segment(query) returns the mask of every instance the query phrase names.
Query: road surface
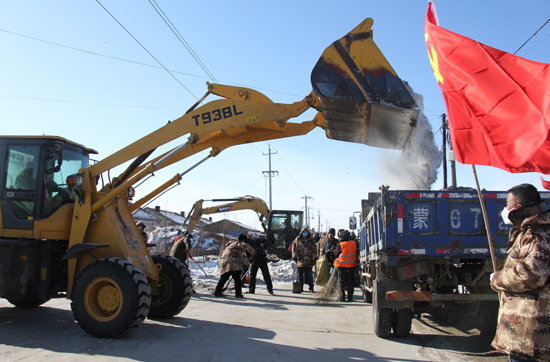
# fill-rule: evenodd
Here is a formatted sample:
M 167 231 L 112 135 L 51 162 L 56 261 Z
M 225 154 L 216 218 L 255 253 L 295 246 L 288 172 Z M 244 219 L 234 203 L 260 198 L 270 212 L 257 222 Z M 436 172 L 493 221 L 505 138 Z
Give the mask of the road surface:
M 506 357 L 493 351 L 490 346 L 491 336 L 480 336 L 475 326 L 464 324 L 457 326 L 439 326 L 427 315 L 420 320 L 414 320 L 411 336 L 404 338 L 379 339 L 374 333 L 372 326 L 372 307 L 360 300 L 360 291 L 356 289 L 355 301 L 351 303 L 337 303 L 326 305 L 315 304 L 311 293 L 291 294 L 291 283 L 276 283 L 274 295 L 268 295 L 263 284 L 257 287 L 257 294 L 236 300 L 231 293 L 222 299 L 212 296 L 207 289 L 199 289 L 186 309 L 176 317 L 161 321 L 147 320 L 136 330 L 125 337 L 112 340 L 95 338 L 88 335 L 74 322 L 68 299 L 53 300 L 36 309 L 15 308 L 4 299 L 0 299 L 0 361 L 175 361 L 302 361 L 393 361 L 446 361 L 505 362 Z

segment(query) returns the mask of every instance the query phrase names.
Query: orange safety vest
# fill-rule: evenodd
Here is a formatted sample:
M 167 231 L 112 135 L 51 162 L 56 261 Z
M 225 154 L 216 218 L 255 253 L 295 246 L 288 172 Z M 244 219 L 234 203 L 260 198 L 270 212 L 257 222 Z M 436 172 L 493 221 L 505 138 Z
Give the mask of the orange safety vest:
M 357 266 L 356 251 L 356 243 L 352 240 L 340 242 L 340 244 L 342 251 L 339 257 L 334 261 L 334 265 L 337 266 L 347 268 L 351 268 Z

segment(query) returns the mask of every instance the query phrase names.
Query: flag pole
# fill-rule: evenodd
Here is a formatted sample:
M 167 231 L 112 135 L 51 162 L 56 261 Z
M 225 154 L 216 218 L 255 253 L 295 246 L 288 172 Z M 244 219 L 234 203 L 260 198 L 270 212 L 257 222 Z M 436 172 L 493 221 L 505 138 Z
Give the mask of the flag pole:
M 487 233 L 489 248 L 493 267 L 493 271 L 496 272 L 497 270 L 497 261 L 491 234 L 488 219 L 487 213 L 485 205 L 478 180 L 476 169 L 474 164 L 472 167 L 476 183 L 479 198 L 482 210 L 485 225 Z

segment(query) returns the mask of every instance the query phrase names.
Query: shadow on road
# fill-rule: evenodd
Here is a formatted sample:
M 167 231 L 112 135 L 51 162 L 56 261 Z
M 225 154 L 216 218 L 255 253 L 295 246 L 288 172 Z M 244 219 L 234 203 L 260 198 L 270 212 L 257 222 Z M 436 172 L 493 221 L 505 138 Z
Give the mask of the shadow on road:
M 428 314 L 423 314 L 421 319 L 415 318 L 413 322 L 414 327 L 414 332 L 411 336 L 417 339 L 423 347 L 427 347 L 436 350 L 444 350 L 462 356 L 467 356 L 480 359 L 493 361 L 508 360 L 505 355 L 493 349 L 491 345 L 494 336 L 494 332 L 490 333 L 486 332 L 486 326 L 481 318 L 477 318 L 473 316 L 466 316 L 452 323 L 443 320 Z M 402 343 L 409 343 L 410 338 L 402 339 Z
M 206 361 L 329 361 L 408 361 L 404 359 L 384 358 L 367 351 L 351 348 L 303 348 L 273 343 L 276 333 L 271 330 L 224 323 L 220 323 L 182 317 L 177 317 L 162 321 L 152 321 L 146 320 L 142 326 L 125 337 L 117 339 L 100 339 L 89 336 L 75 324 L 70 310 L 45 306 L 34 309 L 25 309 L 14 307 L 0 307 L 0 329 L 1 343 L 5 346 L 18 347 L 16 359 L 32 358 L 35 353 L 43 353 L 43 350 L 63 354 L 68 359 L 74 359 L 69 354 L 78 354 L 83 358 L 126 358 L 138 361 L 151 362 L 167 360 Z M 10 359 L 10 352 L 1 354 Z

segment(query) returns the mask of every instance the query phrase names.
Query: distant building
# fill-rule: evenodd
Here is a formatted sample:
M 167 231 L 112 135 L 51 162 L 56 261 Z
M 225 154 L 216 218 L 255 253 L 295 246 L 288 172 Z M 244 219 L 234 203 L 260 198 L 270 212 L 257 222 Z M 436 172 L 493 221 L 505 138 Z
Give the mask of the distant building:
M 228 240 L 237 239 L 238 235 L 242 233 L 252 236 L 258 236 L 260 231 L 241 223 L 225 219 L 215 222 L 210 218 L 201 218 L 193 230 L 193 251 L 194 255 L 199 255 L 208 254 L 215 250 L 221 250 L 221 246 L 225 244 Z M 146 231 L 149 235 L 149 242 L 156 246 L 149 251 L 159 253 L 164 253 L 169 252 L 171 245 L 173 239 L 185 220 L 185 212 L 179 213 L 163 210 L 158 206 L 154 208 L 147 207 L 136 210 L 133 214 L 136 223 L 143 222 L 146 226 Z
M 178 229 L 181 227 L 185 220 L 185 212 L 176 213 L 171 211 L 161 210 L 160 205 L 153 208 L 147 207 L 136 210 L 133 214 L 136 223 L 143 222 L 149 231 L 158 227 L 168 228 L 172 227 Z M 196 228 L 202 229 L 206 225 L 212 223 L 211 219 L 201 218 L 197 224 Z
M 219 221 L 210 223 L 211 224 L 203 226 L 203 231 L 209 233 L 230 235 L 236 238 L 239 234 L 246 233 L 246 234 L 259 233 L 260 231 L 238 222 L 233 221 L 225 219 Z

